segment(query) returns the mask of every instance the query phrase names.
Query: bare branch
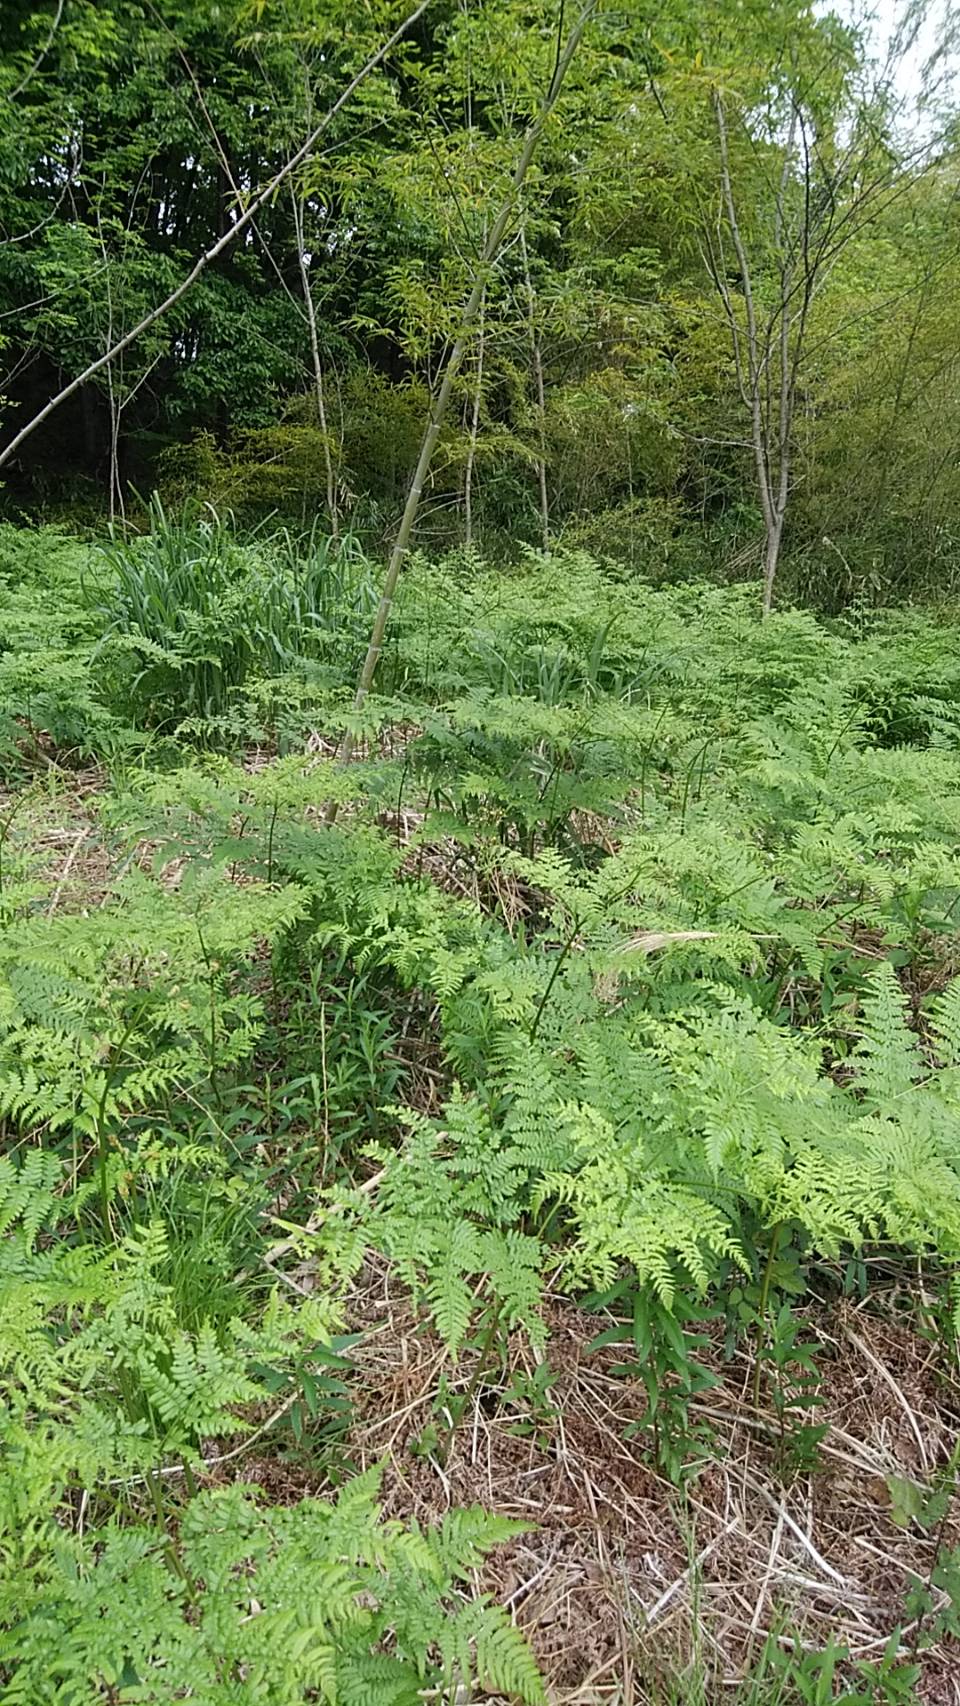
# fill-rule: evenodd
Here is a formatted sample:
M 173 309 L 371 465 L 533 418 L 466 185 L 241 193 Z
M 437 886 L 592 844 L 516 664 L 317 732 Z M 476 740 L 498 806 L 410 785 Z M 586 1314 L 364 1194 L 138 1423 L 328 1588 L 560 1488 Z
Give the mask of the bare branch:
M 35 76 L 51 48 L 61 21 L 64 8 L 65 0 L 58 0 L 55 14 L 46 39 L 38 54 L 21 81 L 7 97 L 11 103 L 23 93 Z

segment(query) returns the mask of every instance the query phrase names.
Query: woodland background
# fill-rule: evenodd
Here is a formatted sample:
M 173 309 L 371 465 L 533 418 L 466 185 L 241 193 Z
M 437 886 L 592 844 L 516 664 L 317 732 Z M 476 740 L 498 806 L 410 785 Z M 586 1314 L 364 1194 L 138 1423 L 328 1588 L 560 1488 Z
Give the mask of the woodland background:
M 637 0 L 602 8 L 569 73 L 482 302 L 419 520 L 417 541 L 430 549 L 466 541 L 498 554 L 561 540 L 659 576 L 756 574 L 773 529 L 789 591 L 829 604 L 942 589 L 957 576 L 960 313 L 957 128 L 948 98 L 949 19 L 935 38 L 924 109 L 905 111 L 904 66 L 917 86 L 919 8 L 897 7 L 892 37 L 789 0 L 656 6 Z M 417 452 L 427 400 L 456 328 L 466 285 L 556 52 L 557 8 L 542 0 L 437 0 L 332 122 L 317 150 L 173 308 L 72 394 L 4 468 L 6 512 L 95 521 L 130 507 L 132 489 L 207 498 L 252 522 L 268 512 L 381 541 L 395 525 Z M 328 0 L 73 1 L 58 20 L 28 0 L 5 0 L 0 131 L 0 379 L 6 440 L 163 298 L 293 151 L 399 17 L 379 0 L 348 8 Z M 765 463 L 773 507 L 786 457 L 783 516 L 766 514 L 759 468 Z

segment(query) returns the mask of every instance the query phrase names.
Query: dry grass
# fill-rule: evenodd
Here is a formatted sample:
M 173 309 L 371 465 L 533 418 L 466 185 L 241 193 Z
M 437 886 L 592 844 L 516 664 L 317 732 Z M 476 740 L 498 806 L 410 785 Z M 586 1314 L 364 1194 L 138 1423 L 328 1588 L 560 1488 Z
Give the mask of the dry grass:
M 522 1411 L 502 1401 L 513 1371 L 533 1372 L 533 1353 L 518 1339 L 511 1344 L 508 1369 L 478 1391 L 448 1446 L 436 1408 L 441 1376 L 462 1396 L 471 1374 L 469 1353 L 455 1373 L 445 1368 L 443 1351 L 381 1268 L 370 1269 L 356 1301 L 356 1325 L 366 1329 L 358 1351 L 357 1414 L 348 1449 L 359 1467 L 385 1462 L 384 1496 L 389 1514 L 430 1524 L 452 1506 L 476 1502 L 530 1524 L 530 1532 L 497 1553 L 477 1585 L 505 1602 L 531 1640 L 555 1702 L 607 1702 L 621 1706 L 656 1698 L 655 1679 L 665 1660 L 676 1670 L 698 1652 L 715 1678 L 719 1696 L 740 1679 L 770 1633 L 789 1627 L 811 1648 L 841 1640 L 856 1658 L 878 1659 L 898 1624 L 909 1647 L 914 1631 L 903 1612 L 909 1586 L 928 1581 L 937 1544 L 960 1545 L 960 1514 L 955 1505 L 939 1536 L 893 1523 L 888 1477 L 923 1483 L 948 1455 L 960 1425 L 959 1396 L 938 1378 L 936 1349 L 908 1328 L 851 1306 L 807 1312 L 808 1325 L 820 1343 L 823 1406 L 816 1419 L 830 1423 L 817 1471 L 785 1488 L 776 1477 L 772 1416 L 749 1406 L 747 1353 L 724 1366 L 717 1351 L 711 1358 L 721 1382 L 693 1410 L 714 1434 L 709 1460 L 683 1493 L 656 1473 L 644 1457 L 643 1441 L 624 1438 L 646 1403 L 640 1383 L 613 1375 L 614 1351 L 586 1352 L 599 1322 L 558 1299 L 550 1303 L 548 1360 L 559 1379 L 551 1392 L 559 1413 L 530 1436 L 517 1433 Z M 921 1654 L 924 1699 L 937 1706 L 960 1704 L 960 1646 L 949 1640 Z M 440 1422 L 441 1441 L 433 1445 L 430 1424 Z

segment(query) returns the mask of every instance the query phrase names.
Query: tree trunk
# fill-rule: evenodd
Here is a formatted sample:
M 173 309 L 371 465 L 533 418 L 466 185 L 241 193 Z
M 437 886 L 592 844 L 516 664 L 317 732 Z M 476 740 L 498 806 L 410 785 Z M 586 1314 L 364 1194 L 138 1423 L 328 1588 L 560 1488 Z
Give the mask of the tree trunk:
M 113 525 L 118 509 L 122 520 L 126 520 L 124 499 L 120 467 L 119 445 L 120 441 L 121 407 L 116 398 L 111 383 L 110 398 L 111 427 L 110 432 L 110 474 L 109 519 Z
M 309 332 L 315 389 L 324 460 L 328 514 L 332 540 L 336 542 L 339 536 L 339 525 L 336 480 L 331 451 L 325 402 L 323 369 L 320 354 L 315 306 L 304 247 L 304 232 L 302 210 L 295 190 L 291 185 L 291 197 L 300 276 Z
M 479 424 L 482 394 L 485 334 L 485 307 L 486 287 L 481 295 L 478 313 L 478 345 L 477 362 L 466 463 L 464 473 L 464 511 L 465 543 L 469 549 L 473 542 L 473 526 L 472 505 L 473 477 L 479 431 Z
M 719 93 L 714 90 L 713 103 L 719 141 L 723 200 L 740 277 L 746 320 L 745 334 L 741 334 L 732 300 L 723 275 L 723 255 L 716 274 L 731 332 L 738 385 L 744 405 L 749 410 L 751 437 L 764 530 L 764 570 L 762 615 L 770 614 L 779 555 L 786 496 L 786 462 L 781 458 L 779 495 L 774 492 L 769 411 L 764 412 L 764 388 L 770 377 L 770 351 L 761 345 L 750 266 L 740 228 L 732 186 L 724 109 Z M 781 348 L 781 385 L 787 385 L 789 370 Z M 780 422 L 781 438 L 787 417 L 781 390 Z M 787 338 L 790 330 L 784 317 Z
M 124 505 L 119 472 L 119 442 L 121 411 L 122 406 L 115 387 L 113 363 L 108 363 L 106 370 L 109 419 L 109 468 L 108 472 L 109 490 L 109 520 L 111 528 L 115 522 L 118 504 L 121 516 L 125 520 Z M 104 244 L 104 275 L 108 306 L 107 347 L 114 342 L 113 303 L 110 279 L 109 258 Z M 120 377 L 122 385 L 122 369 Z
M 550 543 L 550 526 L 546 463 L 545 406 L 545 387 L 541 344 L 535 321 L 535 300 L 529 265 L 525 225 L 520 226 L 520 243 L 527 307 L 528 330 L 537 401 L 537 422 L 539 445 L 537 464 L 539 491 L 542 549 L 547 553 Z
M 763 618 L 769 616 L 772 610 L 775 585 L 779 561 L 783 523 L 781 518 L 773 522 L 767 530 L 764 555 L 764 568 L 762 610 Z

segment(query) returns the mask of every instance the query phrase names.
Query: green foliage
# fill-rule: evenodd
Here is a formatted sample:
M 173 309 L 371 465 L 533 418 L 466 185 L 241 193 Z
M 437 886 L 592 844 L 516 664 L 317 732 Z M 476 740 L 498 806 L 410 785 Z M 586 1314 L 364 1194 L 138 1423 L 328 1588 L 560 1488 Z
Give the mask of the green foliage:
M 504 1614 L 482 1601 L 458 1608 L 454 1589 L 491 1547 L 516 1532 L 516 1525 L 477 1511 L 454 1512 L 431 1534 L 383 1520 L 376 1502 L 377 1477 L 355 1479 L 334 1504 L 308 1499 L 286 1510 L 263 1507 L 252 1489 L 237 1486 L 199 1494 L 184 1515 L 179 1536 L 181 1576 L 171 1571 L 158 1536 L 148 1528 L 117 1528 L 102 1536 L 96 1549 L 79 1537 L 49 1536 L 43 1572 L 14 1632 L 0 1646 L 10 1701 L 51 1701 L 64 1695 L 91 1703 L 118 1686 L 161 1703 L 189 1695 L 203 1702 L 314 1699 L 351 1702 L 416 1702 L 425 1686 L 447 1686 L 455 1676 L 535 1704 L 544 1698 L 536 1667 L 523 1641 Z
M 791 455 L 782 588 L 837 611 L 957 587 L 955 438 L 957 266 L 952 55 L 931 60 L 927 119 L 912 131 L 900 60 L 921 50 L 899 19 L 863 33 L 796 0 L 781 0 L 769 10 L 671 7 L 653 23 L 644 8 L 622 7 L 595 19 L 565 82 L 557 124 L 548 126 L 456 384 L 419 527 L 430 549 L 479 540 L 498 559 L 549 539 L 583 547 L 653 579 L 736 578 L 759 569 L 764 539 L 750 403 L 761 409 L 773 462 L 780 351 L 793 404 L 782 424 Z M 475 8 L 432 9 L 329 121 L 325 141 L 258 210 L 255 239 L 224 250 L 169 309 L 89 375 L 6 472 L 5 503 L 121 519 L 135 509 L 134 489 L 161 483 L 171 507 L 199 497 L 254 521 L 277 513 L 301 528 L 318 513 L 379 543 L 397 522 L 470 268 L 550 73 L 557 19 L 551 0 L 484 0 Z M 54 24 L 32 0 L 12 0 L 0 58 L 0 322 L 5 349 L 3 415 L 17 429 L 136 328 L 223 238 L 241 198 L 268 184 L 397 24 L 382 0 L 349 18 L 333 0 L 229 0 L 215 16 L 203 0 L 180 0 L 160 17 L 129 0 L 101 0 Z M 239 667 L 245 647 L 202 622 L 160 637 L 167 672 L 199 675 L 205 704 L 218 664 Z M 770 386 L 744 384 L 743 342 L 749 314 L 758 321 Z M 736 256 L 713 98 L 726 114 L 728 175 L 742 253 Z
M 50 527 L 29 534 L 4 523 L 0 528 L 0 762 L 5 772 L 14 775 L 44 760 L 50 749 L 83 758 L 109 741 L 116 731 L 116 718 L 97 692 L 93 653 L 98 626 L 83 597 L 83 579 L 95 569 L 96 553 Z
M 957 130 L 946 88 L 931 89 L 923 136 L 907 135 L 869 38 L 802 0 L 712 8 L 598 8 L 512 214 L 449 400 L 371 696 L 353 697 L 381 586 L 375 560 L 403 505 L 474 264 L 571 20 L 549 0 L 433 6 L 330 117 L 321 147 L 300 145 L 398 22 L 395 4 L 330 0 L 79 0 L 65 7 L 7 0 L 0 56 L 0 332 L 4 444 L 65 385 L 75 388 L 3 472 L 6 515 L 70 514 L 92 537 L 0 524 L 0 1693 L 23 1706 L 132 1701 L 397 1703 L 485 1694 L 542 1702 L 546 1689 L 514 1622 L 477 1585 L 483 1562 L 518 1526 L 454 1504 L 460 1425 L 497 1403 L 527 1452 L 568 1454 L 548 1326 L 589 1288 L 606 1319 L 594 1345 L 637 1393 L 630 1447 L 686 1490 L 712 1450 L 703 1401 L 724 1355 L 751 1361 L 751 1427 L 783 1483 L 818 1473 L 820 1375 L 803 1308 L 810 1269 L 854 1273 L 866 1301 L 875 1261 L 936 1272 L 955 1346 L 960 1265 L 960 681 L 957 590 Z M 892 1520 L 924 1532 L 930 1561 L 881 1657 L 769 1637 L 740 1693 L 751 1705 L 908 1702 L 927 1646 L 957 1639 L 960 1566 L 946 1536 L 957 1452 L 926 1486 L 890 1477 Z M 439 1372 L 415 1451 L 446 1492 L 447 1515 L 429 1531 L 395 1520 L 404 1477 L 355 1473 L 354 1402 L 366 1346 L 402 1321 L 401 1291 Z M 757 620 L 763 463 L 784 512 L 782 590 L 838 615 L 830 626 L 799 609 Z M 167 312 L 129 336 L 298 150 L 298 168 Z M 698 1665 L 659 1695 L 703 1702 L 730 1682 Z M 876 614 L 923 592 L 942 608 Z M 358 743 L 351 767 L 332 762 L 342 732 Z M 755 323 L 764 353 L 743 365 Z
M 805 1652 L 800 1641 L 785 1651 L 774 1646 L 764 1655 L 763 1672 L 767 1686 L 777 1690 L 785 1700 L 798 1702 L 798 1706 L 825 1706 L 836 1701 L 842 1706 L 910 1706 L 916 1697 L 914 1691 L 919 1675 L 917 1667 L 901 1656 L 899 1636 L 895 1634 L 879 1662 L 861 1661 L 851 1666 L 848 1651 L 842 1644 L 831 1639 L 823 1650 Z
M 488 1686 L 533 1702 L 543 1698 L 536 1667 L 508 1618 L 482 1599 L 457 1607 L 452 1591 L 491 1547 L 516 1532 L 516 1525 L 478 1512 L 453 1512 L 432 1535 L 381 1521 L 374 1475 L 351 1482 L 335 1505 L 308 1499 L 286 1511 L 262 1506 L 241 1486 L 199 1493 L 178 1514 L 174 1536 L 160 1493 L 162 1468 L 172 1456 L 202 1468 L 204 1440 L 254 1431 L 243 1411 L 276 1395 L 292 1377 L 311 1415 L 337 1401 L 327 1369 L 348 1366 L 329 1352 L 329 1310 L 321 1300 L 291 1307 L 274 1294 L 256 1326 L 235 1318 L 220 1332 L 207 1322 L 191 1333 L 177 1323 L 175 1292 L 162 1281 L 168 1235 L 159 1221 L 134 1232 L 106 1253 L 40 1237 L 61 1223 L 61 1164 L 36 1150 L 18 1168 L 5 1158 L 0 1179 L 0 1345 L 2 1349 L 0 1433 L 10 1473 L 0 1514 L 0 1670 L 10 1699 L 99 1698 L 103 1688 L 123 1685 L 171 1702 L 187 1687 L 214 1701 L 235 1666 L 246 1679 L 242 1698 L 253 1700 L 264 1689 L 290 1702 L 317 1688 L 321 1698 L 416 1700 L 423 1685 L 476 1676 Z M 124 1520 L 110 1489 L 153 1488 L 159 1528 Z M 101 1512 L 95 1528 L 63 1526 L 54 1514 L 78 1484 Z
M 105 553 L 109 575 L 100 615 L 105 631 L 99 655 L 118 675 L 114 692 L 124 709 L 143 726 L 215 726 L 237 703 L 244 688 L 258 678 L 276 677 L 308 661 L 336 657 L 339 668 L 352 662 L 368 622 L 373 598 L 366 561 L 342 542 L 338 547 L 314 533 L 299 552 L 288 535 L 258 546 L 238 542 L 231 517 L 188 501 L 176 515 L 169 515 L 156 495 L 149 506 L 150 531 L 136 537 L 115 537 Z
M 465 1513 L 426 1537 L 384 1521 L 350 1461 L 352 1404 L 363 1356 L 349 1311 L 358 1275 L 406 1292 L 446 1359 L 417 1451 L 447 1474 L 475 1406 L 497 1404 L 531 1451 L 549 1451 L 564 1418 L 550 1363 L 550 1299 L 602 1293 L 599 1346 L 639 1391 L 630 1447 L 685 1487 L 711 1451 L 702 1411 L 715 1355 L 750 1356 L 757 1426 L 782 1481 L 817 1472 L 819 1375 L 801 1311 L 811 1264 L 925 1261 L 948 1277 L 960 1267 L 960 989 L 951 952 L 960 893 L 960 770 L 950 731 L 954 629 L 915 618 L 859 637 L 795 612 L 760 623 L 746 594 L 697 585 L 633 592 L 582 554 L 528 559 L 514 575 L 488 570 L 475 556 L 410 562 L 381 696 L 350 722 L 349 673 L 367 596 L 362 563 L 318 548 L 314 632 L 297 613 L 290 641 L 326 672 L 322 707 L 365 743 L 347 768 L 319 740 L 281 755 L 246 716 L 277 684 L 254 655 L 225 701 L 235 725 L 199 710 L 178 738 L 110 752 L 96 800 L 77 803 L 64 778 L 19 744 L 17 765 L 36 772 L 0 815 L 0 1437 L 12 1474 L 0 1512 L 0 1675 L 13 1700 L 100 1689 L 173 1700 L 186 1687 L 224 1694 L 398 1699 L 474 1677 L 533 1700 L 540 1686 L 511 1624 L 463 1584 L 480 1545 Z M 118 656 L 93 623 L 120 583 L 102 557 L 51 555 L 70 657 Z M 250 1450 L 355 1500 L 363 1555 L 333 1541 L 340 1506 L 236 1491 L 214 1471 Z M 840 1657 L 817 1669 L 805 1654 L 776 1677 L 786 1702 L 843 1680 L 855 1699 L 881 1683 Z M 203 525 L 228 568 L 306 561 L 317 542 L 244 542 L 209 516 Z M 130 548 L 198 580 L 190 518 Z M 946 1548 L 922 1612 L 926 1630 L 943 1629 L 954 1569 Z M 121 676 L 93 673 L 93 704 L 116 709 Z M 50 601 L 38 555 L 17 596 Z M 143 1608 L 106 1632 L 98 1608 L 111 1602 Z M 891 1659 L 881 1684 L 894 1700 L 910 1667 Z M 533 1345 L 535 1375 L 518 1373 L 516 1336 Z M 131 715 L 146 720 L 153 704 L 129 679 Z M 90 893 L 78 869 L 88 851 L 96 869 Z
M 630 1308 L 631 1318 L 607 1328 L 589 1343 L 591 1352 L 622 1343 L 630 1347 L 632 1355 L 612 1368 L 615 1375 L 640 1379 L 647 1393 L 647 1409 L 628 1430 L 628 1437 L 650 1431 L 654 1463 L 677 1485 L 707 1456 L 709 1435 L 691 1414 L 691 1400 L 717 1383 L 715 1378 L 697 1357 L 710 1342 L 699 1328 L 712 1314 L 691 1300 L 680 1299 L 671 1310 L 648 1291 L 638 1291 L 627 1281 L 622 1281 L 609 1292 L 586 1299 L 589 1308 Z
M 113 907 L 87 916 L 29 917 L 7 932 L 2 946 L 2 1108 L 8 1118 L 29 1128 L 97 1139 L 171 1089 L 211 1085 L 248 1053 L 257 1034 L 260 1001 L 234 982 L 237 968 L 261 940 L 288 928 L 303 907 L 296 887 L 269 894 L 251 887 L 226 906 L 224 885 L 209 877 L 183 894 L 129 873 Z
M 895 1631 L 880 1659 L 852 1661 L 848 1647 L 830 1637 L 824 1647 L 814 1648 L 805 1638 L 787 1630 L 769 1635 L 744 1679 L 731 1692 L 708 1659 L 697 1658 L 678 1675 L 655 1679 L 644 1699 L 652 1706 L 711 1706 L 727 1697 L 740 1706 L 916 1706 L 919 1668 L 904 1652 L 900 1630 Z

